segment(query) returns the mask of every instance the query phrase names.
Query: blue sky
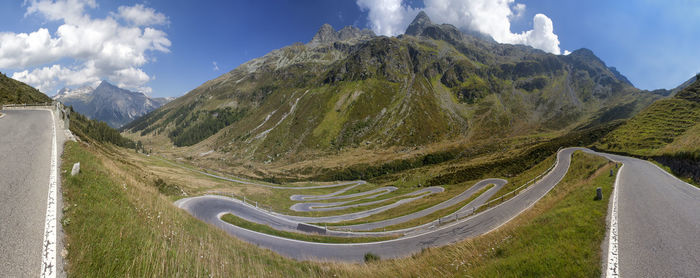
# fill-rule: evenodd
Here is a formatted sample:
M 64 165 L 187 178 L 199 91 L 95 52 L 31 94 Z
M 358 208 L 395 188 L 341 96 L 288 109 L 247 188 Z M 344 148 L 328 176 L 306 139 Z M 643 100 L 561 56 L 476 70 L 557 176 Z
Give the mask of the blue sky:
M 395 35 L 402 31 L 418 10 L 425 9 L 434 21 L 450 23 L 464 29 L 476 29 L 490 34 L 502 42 L 526 43 L 549 52 L 562 53 L 584 47 L 592 50 L 610 66 L 615 66 L 638 87 L 644 89 L 673 88 L 700 71 L 700 0 L 660 1 L 605 1 L 601 0 L 573 1 L 539 0 L 535 1 L 489 0 L 385 0 L 383 4 L 373 0 L 327 1 L 317 0 L 243 1 L 136 1 L 54 0 L 50 1 L 1 1 L 0 6 L 0 71 L 24 81 L 51 95 L 63 86 L 74 87 L 92 85 L 104 79 L 126 88 L 145 91 L 154 96 L 179 96 L 251 59 L 295 42 L 308 42 L 323 23 L 329 23 L 337 29 L 349 25 L 374 29 L 378 34 Z M 95 33 L 112 31 L 115 37 L 103 38 Z M 440 4 L 448 4 L 449 11 L 440 10 Z M 32 35 L 33 41 L 23 37 L 23 33 Z M 467 11 L 475 20 L 462 16 Z M 19 59 L 23 56 L 38 57 L 34 59 Z M 66 38 L 79 38 L 72 43 Z M 387 3 L 398 4 L 391 9 Z

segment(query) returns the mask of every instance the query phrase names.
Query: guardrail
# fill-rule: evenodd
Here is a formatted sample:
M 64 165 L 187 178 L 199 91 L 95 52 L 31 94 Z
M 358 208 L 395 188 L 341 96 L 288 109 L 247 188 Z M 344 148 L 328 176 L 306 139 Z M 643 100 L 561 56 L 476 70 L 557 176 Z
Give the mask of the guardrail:
M 2 104 L 3 108 L 10 107 L 25 107 L 30 106 L 28 107 L 43 106 L 53 106 L 55 102 L 48 102 L 44 103 L 32 103 L 24 104 L 26 103 L 18 104 L 5 104 L 3 106 Z
M 447 215 L 449 216 L 439 218 L 433 221 L 430 228 L 434 228 L 452 222 L 469 217 L 479 212 L 481 208 L 487 208 L 492 206 L 492 204 L 500 202 L 502 203 L 508 200 L 517 195 L 521 192 L 530 188 L 532 188 L 528 186 L 535 183 L 540 179 L 546 175 L 553 169 L 555 168 L 558 162 L 555 156 L 555 161 L 553 165 L 543 172 L 534 178 L 526 182 L 522 185 L 511 191 L 504 194 L 481 205 L 474 207 L 472 207 L 472 211 L 464 214 L 460 215 L 459 210 L 452 215 Z M 557 155 L 562 148 L 560 147 L 556 153 Z M 512 196 L 509 198 L 505 198 L 510 195 Z
M 254 201 L 242 195 L 239 196 L 233 193 L 229 192 L 214 191 L 210 191 L 205 194 L 220 195 L 233 198 L 243 202 L 245 204 L 246 204 L 250 205 L 267 212 L 273 213 L 272 207 L 268 205 L 265 205 L 256 201 Z

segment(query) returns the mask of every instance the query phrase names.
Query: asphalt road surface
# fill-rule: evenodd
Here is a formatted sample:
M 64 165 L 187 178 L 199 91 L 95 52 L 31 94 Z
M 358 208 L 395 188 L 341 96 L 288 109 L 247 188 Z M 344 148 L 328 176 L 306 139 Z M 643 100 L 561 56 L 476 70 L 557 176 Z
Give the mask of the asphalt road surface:
M 619 173 L 618 195 L 619 259 L 619 273 L 621 277 L 700 277 L 700 189 L 677 179 L 648 161 L 617 155 L 596 153 L 610 159 L 622 162 L 624 166 Z
M 37 277 L 41 274 L 42 250 L 48 191 L 52 138 L 51 133 L 52 127 L 51 112 L 44 110 L 4 110 L 5 117 L 0 118 L 0 276 L 7 277 Z
M 383 199 L 361 203 L 353 203 L 355 201 L 363 199 L 370 199 L 378 197 L 387 193 L 386 188 L 377 189 L 355 194 L 350 194 L 346 196 L 358 196 L 359 194 L 366 195 L 365 193 L 369 192 L 374 194 L 359 199 L 346 201 L 327 203 L 320 202 L 314 203 L 315 202 L 298 203 L 291 206 L 290 209 L 296 211 L 328 211 L 341 210 L 356 207 L 367 206 L 384 202 L 389 199 Z M 443 192 L 445 188 L 439 187 L 428 187 L 398 196 L 398 198 L 407 197 L 412 197 L 413 200 L 427 196 L 431 194 Z M 326 200 L 329 200 L 335 197 L 330 197 Z M 346 205 L 348 203 L 352 203 L 354 204 Z

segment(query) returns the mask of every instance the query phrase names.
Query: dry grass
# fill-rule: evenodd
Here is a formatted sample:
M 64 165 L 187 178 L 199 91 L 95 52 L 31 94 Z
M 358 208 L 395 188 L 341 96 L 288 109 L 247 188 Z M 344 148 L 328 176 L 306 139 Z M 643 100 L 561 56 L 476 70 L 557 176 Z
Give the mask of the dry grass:
M 677 137 L 670 143 L 666 145 L 657 152 L 660 154 L 675 154 L 681 152 L 689 152 L 700 151 L 700 122 L 684 132 L 683 134 Z

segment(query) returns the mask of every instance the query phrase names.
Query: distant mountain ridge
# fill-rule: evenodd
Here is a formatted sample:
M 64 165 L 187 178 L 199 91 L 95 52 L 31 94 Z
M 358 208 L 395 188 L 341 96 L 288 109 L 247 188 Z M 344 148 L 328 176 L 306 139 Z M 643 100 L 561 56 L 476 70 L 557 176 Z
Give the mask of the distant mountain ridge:
M 419 13 L 403 35 L 395 37 L 377 36 L 350 26 L 337 31 L 330 25 L 323 25 L 307 45 L 299 43 L 279 49 L 245 63 L 233 70 L 205 83 L 183 96 L 123 128 L 128 132 L 165 137 L 177 146 L 191 146 L 201 152 L 212 150 L 222 159 L 272 162 L 284 159 L 298 161 L 350 149 L 366 150 L 393 147 L 418 149 L 439 142 L 489 140 L 571 130 L 631 117 L 661 96 L 638 90 L 621 74 L 607 65 L 587 49 L 579 49 L 568 55 L 555 55 L 524 45 L 500 44 L 483 35 L 462 32 L 452 25 L 432 23 L 425 13 Z
M 92 119 L 103 121 L 114 128 L 118 128 L 155 109 L 172 100 L 172 98 L 151 98 L 140 92 L 134 92 L 116 87 L 106 81 L 102 81 L 98 87 L 94 88 L 87 86 L 75 89 L 62 89 L 52 99 L 60 101 L 66 105 L 72 106 L 74 110 Z

